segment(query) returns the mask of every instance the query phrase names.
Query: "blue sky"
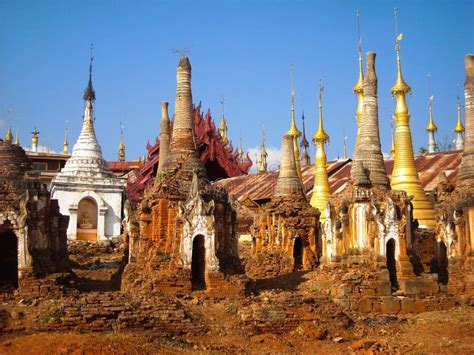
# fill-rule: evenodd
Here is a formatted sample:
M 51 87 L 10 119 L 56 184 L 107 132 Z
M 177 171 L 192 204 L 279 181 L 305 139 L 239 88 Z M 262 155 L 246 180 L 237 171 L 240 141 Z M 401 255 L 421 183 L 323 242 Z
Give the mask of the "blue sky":
M 357 34 L 356 9 L 360 8 L 363 51 L 376 51 L 379 83 L 379 118 L 383 151 L 388 152 L 390 144 L 390 117 L 395 105 L 389 91 L 396 74 L 392 9 L 397 6 L 399 15 L 398 28 L 404 35 L 401 51 L 404 78 L 414 91 L 410 98 L 411 124 L 415 147 L 426 146 L 427 137 L 424 130 L 428 119 L 428 96 L 434 95 L 434 118 L 439 128 L 438 137 L 441 141 L 451 139 L 456 117 L 457 84 L 464 85 L 464 54 L 474 52 L 474 1 L 200 1 L 52 1 L 0 0 L 0 116 L 2 137 L 9 121 L 8 106 L 13 105 L 13 127 L 19 126 L 22 144 L 29 147 L 31 130 L 36 126 L 40 132 L 40 143 L 61 151 L 65 121 L 69 120 L 69 139 L 72 147 L 80 131 L 83 109 L 82 94 L 87 82 L 90 43 L 94 42 L 94 86 L 96 90 L 96 132 L 106 159 L 116 160 L 121 120 L 124 125 L 128 160 L 145 154 L 147 140 L 153 141 L 159 133 L 160 102 L 167 99 L 173 112 L 177 58 L 172 49 L 189 47 L 193 73 L 193 97 L 196 103 L 202 101 L 204 109 L 210 108 L 217 123 L 221 115 L 220 100 L 224 97 L 230 137 L 237 144 L 241 133 L 245 150 L 260 145 L 262 125 L 266 128 L 268 145 L 278 147 L 290 121 L 290 64 L 294 65 L 297 118 L 301 117 L 303 93 L 308 136 L 316 131 L 318 79 L 322 78 L 325 86 L 324 105 L 325 129 L 332 138 L 328 148 L 329 159 L 342 154 L 344 130 L 348 138 L 348 148 L 350 155 L 354 148 L 356 124 L 355 117 L 356 99 L 351 89 L 357 78 Z M 428 71 L 432 77 L 430 94 L 427 76 Z

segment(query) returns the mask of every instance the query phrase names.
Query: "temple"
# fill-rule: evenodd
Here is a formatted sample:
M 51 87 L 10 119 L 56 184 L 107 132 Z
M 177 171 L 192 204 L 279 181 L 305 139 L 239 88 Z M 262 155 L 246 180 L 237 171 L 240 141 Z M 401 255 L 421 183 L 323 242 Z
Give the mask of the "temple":
M 0 140 L 0 288 L 0 294 L 18 289 L 22 296 L 31 297 L 37 297 L 52 294 L 59 295 L 61 280 L 68 277 L 69 264 L 66 237 L 68 218 L 60 214 L 58 202 L 52 199 L 44 184 L 40 182 L 38 174 L 33 171 L 31 161 L 20 146 L 12 143 L 9 139 Z
M 235 210 L 225 190 L 213 188 L 210 184 L 203 154 L 199 150 L 199 144 L 195 144 L 195 120 L 199 112 L 192 107 L 191 76 L 191 65 L 187 57 L 181 57 L 177 69 L 177 83 L 174 119 L 168 153 L 158 176 L 145 190 L 143 199 L 136 208 L 127 210 L 126 232 L 129 243 L 129 263 L 125 271 L 122 286 L 123 290 L 142 290 L 149 291 L 158 290 L 169 293 L 181 293 L 193 290 L 220 290 L 227 289 L 241 292 L 239 287 L 232 289 L 225 279 L 241 271 L 237 246 Z M 205 123 L 211 134 L 214 130 L 208 114 Z M 160 134 L 160 141 L 164 142 L 164 136 L 170 133 L 165 129 Z M 210 144 L 205 147 L 213 147 L 212 141 L 206 141 Z
M 54 178 L 51 183 L 51 195 L 58 200 L 62 214 L 69 216 L 69 223 L 67 234 L 69 239 L 74 239 L 94 241 L 107 241 L 121 236 L 122 196 L 125 186 L 125 181 L 114 176 L 108 168 L 95 134 L 94 125 L 94 102 L 96 97 L 92 82 L 92 56 L 89 71 L 89 81 L 84 93 L 85 107 L 84 111 L 82 129 L 71 155 L 62 169 Z

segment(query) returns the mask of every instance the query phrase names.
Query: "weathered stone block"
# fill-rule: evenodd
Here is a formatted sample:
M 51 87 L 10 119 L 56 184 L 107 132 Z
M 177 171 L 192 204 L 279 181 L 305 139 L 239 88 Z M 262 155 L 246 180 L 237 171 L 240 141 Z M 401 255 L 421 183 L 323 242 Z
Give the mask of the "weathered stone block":
M 358 304 L 358 308 L 359 312 L 366 313 L 370 313 L 372 310 L 372 300 L 368 298 L 363 298 L 359 300 Z
M 389 296 L 387 297 L 381 297 L 382 301 L 381 308 L 381 312 L 385 314 L 395 314 L 399 312 L 401 307 L 399 299 L 395 297 Z
M 426 280 L 416 279 L 414 280 L 404 280 L 400 281 L 400 290 L 407 295 L 423 294 L 427 294 L 431 295 L 439 292 L 439 285 L 431 280 Z

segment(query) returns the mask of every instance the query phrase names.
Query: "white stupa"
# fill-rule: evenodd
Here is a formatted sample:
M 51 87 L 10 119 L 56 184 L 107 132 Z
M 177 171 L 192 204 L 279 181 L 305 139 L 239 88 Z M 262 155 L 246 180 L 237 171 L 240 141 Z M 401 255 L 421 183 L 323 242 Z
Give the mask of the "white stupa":
M 93 103 L 95 99 L 95 92 L 92 85 L 92 57 L 89 72 L 89 81 L 84 94 L 85 105 L 82 129 L 71 155 L 64 167 L 56 176 L 51 183 L 51 197 L 58 200 L 61 214 L 70 216 L 67 234 L 69 239 L 75 239 L 95 241 L 103 241 L 120 236 L 122 203 L 122 198 L 125 186 L 125 180 L 115 177 L 109 169 L 102 155 L 101 148 L 97 140 L 94 129 Z

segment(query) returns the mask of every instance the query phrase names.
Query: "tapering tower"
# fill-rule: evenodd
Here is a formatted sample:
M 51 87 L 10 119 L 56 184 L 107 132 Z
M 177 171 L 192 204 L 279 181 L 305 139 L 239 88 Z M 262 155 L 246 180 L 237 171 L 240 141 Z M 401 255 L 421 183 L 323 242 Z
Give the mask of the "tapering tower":
M 354 154 L 354 162 L 361 162 L 364 171 L 373 186 L 385 189 L 389 189 L 389 181 L 385 169 L 381 147 L 379 132 L 378 112 L 377 91 L 377 78 L 375 68 L 375 59 L 376 55 L 373 51 L 366 54 L 367 68 L 366 75 L 364 81 L 364 90 L 363 113 L 360 128 L 360 132 L 357 137 L 356 148 Z M 354 175 L 353 170 L 361 164 L 357 163 L 351 167 L 351 175 Z
M 391 145 L 390 150 L 392 159 L 396 158 L 395 157 L 395 140 L 394 136 L 393 121 L 395 120 L 395 116 L 392 115 L 392 118 L 390 123 L 391 129 Z
M 362 58 L 362 43 L 360 29 L 359 14 L 359 10 L 357 10 L 356 15 L 357 15 L 358 31 L 358 56 L 359 72 L 359 76 L 357 81 L 353 88 L 353 92 L 357 95 L 357 108 L 356 112 L 357 126 L 357 138 L 360 133 L 361 122 L 363 114 L 364 89 L 364 78 Z M 356 145 L 355 150 L 359 149 L 358 148 L 357 139 L 356 137 Z
M 343 159 L 346 160 L 348 159 L 347 150 L 347 137 L 344 132 L 343 143 Z
M 41 133 L 37 130 L 36 126 L 33 131 L 32 133 L 31 131 L 32 137 L 32 144 L 31 148 L 32 152 L 38 152 L 38 149 L 39 133 Z
M 464 150 L 461 163 L 459 170 L 459 182 L 462 184 L 474 184 L 474 54 L 468 54 L 465 56 L 466 76 L 464 84 L 465 102 L 465 127 Z
M 304 111 L 302 114 L 302 139 L 300 143 L 300 146 L 302 150 L 302 152 L 300 160 L 301 166 L 306 166 L 311 164 L 310 157 L 308 153 L 309 145 L 305 135 L 305 120 Z
M 19 135 L 19 130 L 17 127 L 16 131 L 15 140 L 14 144 L 18 146 L 20 146 Z
M 314 183 L 312 196 L 310 202 L 312 206 L 319 209 L 319 211 L 324 211 L 330 196 L 330 190 L 327 169 L 327 161 L 324 144 L 329 141 L 329 137 L 324 130 L 323 124 L 322 96 L 324 88 L 320 82 L 319 97 L 319 123 L 317 132 L 311 137 L 316 146 L 315 167 Z M 322 222 L 325 218 L 325 215 L 321 214 L 320 219 Z
M 118 150 L 118 161 L 122 161 L 122 162 L 126 160 L 126 153 L 124 139 L 123 130 L 123 126 L 121 122 L 120 124 L 120 140 Z
M 219 127 L 219 132 L 221 136 L 223 142 L 226 146 L 228 144 L 227 129 L 228 131 L 227 123 L 225 118 L 224 109 L 224 100 L 221 101 L 222 107 L 222 115 Z
M 6 133 L 5 138 L 5 143 L 12 144 L 13 140 L 12 129 L 11 131 L 11 127 L 10 125 Z
M 301 182 L 297 172 L 296 161 L 294 155 L 294 141 L 292 136 L 287 133 L 283 136 L 282 145 L 282 151 L 281 164 L 274 195 L 277 196 L 290 196 L 296 198 L 305 198 Z
M 121 233 L 122 201 L 122 196 L 125 186 L 125 180 L 115 177 L 108 167 L 103 157 L 100 145 L 97 139 L 94 126 L 94 103 L 96 95 L 92 82 L 92 68 L 93 58 L 91 49 L 88 83 L 83 96 L 85 102 L 81 132 L 72 150 L 71 156 L 61 170 L 54 178 L 51 183 L 51 192 L 52 198 L 57 199 L 62 214 L 70 217 L 67 232 L 68 238 L 93 241 L 102 241 L 120 237 Z M 37 133 L 36 128 L 33 134 L 33 147 L 38 144 L 34 140 Z
M 293 78 L 293 67 L 291 64 L 290 68 L 291 80 L 291 124 L 289 130 L 285 133 L 291 137 L 292 137 L 293 145 L 293 150 L 294 158 L 296 166 L 296 172 L 301 182 L 302 180 L 300 162 L 300 157 L 298 145 L 298 139 L 301 135 L 301 133 L 298 129 L 296 125 L 294 99 L 295 93 L 294 95 Z
M 453 130 L 455 134 L 454 145 L 454 149 L 457 150 L 463 150 L 464 148 L 464 138 L 463 136 L 465 129 L 462 123 L 461 114 L 461 108 L 459 96 L 458 94 L 457 101 L 457 121 L 456 125 Z
M 432 228 L 435 226 L 434 206 L 428 199 L 421 185 L 415 166 L 413 148 L 409 122 L 410 115 L 406 103 L 406 94 L 411 92 L 411 87 L 407 85 L 402 76 L 400 56 L 400 41 L 402 38 L 402 34 L 397 36 L 396 44 L 397 78 L 395 83 L 390 92 L 396 97 L 395 120 L 396 125 L 395 132 L 395 157 L 394 166 L 391 178 L 392 189 L 405 191 L 409 195 L 413 195 L 414 218 L 418 219 L 421 226 Z
M 429 102 L 429 122 L 426 128 L 426 130 L 428 133 L 428 153 L 433 153 L 437 151 L 438 150 L 438 146 L 435 137 L 435 133 L 438 129 L 435 123 L 434 122 L 432 112 L 432 104 L 434 97 L 430 95 Z
M 160 143 L 159 162 L 157 170 L 157 179 L 164 171 L 165 163 L 169 155 L 170 143 L 170 121 L 168 111 L 169 103 L 164 101 L 161 104 L 161 108 L 160 131 L 160 137 L 159 135 Z
M 68 155 L 68 127 L 66 122 L 65 130 L 63 146 L 63 153 L 64 155 Z
M 258 173 L 265 173 L 268 171 L 267 160 L 268 154 L 266 150 L 266 143 L 265 134 L 265 130 L 263 130 L 262 140 L 262 144 L 260 154 L 260 160 L 259 160 L 257 165 L 258 167 Z

